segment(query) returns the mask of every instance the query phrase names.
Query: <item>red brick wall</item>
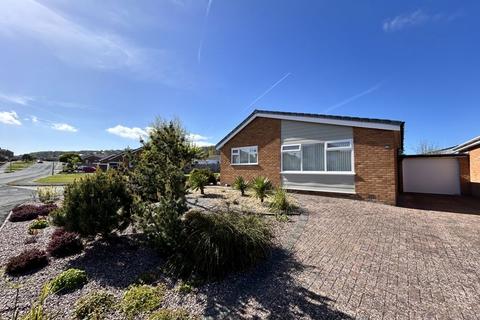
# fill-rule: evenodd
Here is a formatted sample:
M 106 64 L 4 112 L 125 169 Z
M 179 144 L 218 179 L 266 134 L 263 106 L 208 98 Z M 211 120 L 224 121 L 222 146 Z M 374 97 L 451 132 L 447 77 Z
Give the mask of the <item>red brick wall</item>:
M 461 157 L 463 158 L 458 158 L 460 171 L 460 182 L 461 194 L 464 195 L 469 195 L 471 194 L 470 173 L 470 162 L 468 157 Z
M 248 180 L 250 180 L 260 175 L 268 177 L 274 185 L 280 185 L 280 181 L 281 161 L 280 157 L 281 135 L 281 120 L 265 118 L 256 118 L 224 145 L 221 149 L 221 184 L 232 184 L 236 176 L 241 176 Z M 258 145 L 258 165 L 231 165 L 231 148 L 250 146 Z
M 396 205 L 398 192 L 398 150 L 401 144 L 401 137 L 398 132 L 392 131 L 374 129 L 360 128 L 354 127 L 354 146 L 355 168 L 356 175 L 355 186 L 357 196 L 363 199 L 371 200 L 393 205 Z
M 470 171 L 471 191 L 474 196 L 480 197 L 480 147 L 477 148 L 470 151 L 469 152 Z

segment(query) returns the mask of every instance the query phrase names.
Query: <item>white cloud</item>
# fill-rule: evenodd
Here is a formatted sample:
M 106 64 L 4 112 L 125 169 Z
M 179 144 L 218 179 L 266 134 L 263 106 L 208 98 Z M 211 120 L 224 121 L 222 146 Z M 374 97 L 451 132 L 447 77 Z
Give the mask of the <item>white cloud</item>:
M 31 116 L 30 121 L 31 119 L 32 123 L 38 123 L 39 122 L 38 117 L 34 116 Z
M 39 42 L 49 48 L 52 53 L 65 62 L 101 69 L 117 69 L 121 68 L 134 69 L 143 63 L 143 53 L 141 49 L 129 43 L 119 35 L 110 33 L 104 33 L 88 28 L 73 21 L 66 16 L 61 14 L 59 10 L 54 10 L 34 0 L 1 0 L 0 5 L 0 32 L 12 37 L 23 36 Z
M 51 126 L 52 129 L 60 131 L 71 132 L 76 132 L 79 130 L 74 127 L 68 124 L 64 123 L 53 123 Z
M 210 146 L 214 144 L 210 142 L 209 143 L 209 138 L 205 136 L 198 134 L 191 133 L 187 135 L 187 139 L 193 143 L 194 144 L 200 147 L 205 146 Z
M 399 15 L 393 18 L 385 20 L 382 27 L 385 32 L 391 32 L 403 30 L 403 29 L 416 26 L 430 22 L 447 21 L 447 22 L 451 21 L 455 19 L 462 14 L 458 12 L 453 14 L 444 14 L 440 13 L 434 14 L 428 14 L 419 9 L 408 14 Z
M 136 127 L 126 127 L 121 125 L 117 125 L 117 126 L 110 128 L 106 129 L 106 131 L 112 134 L 119 136 L 123 138 L 131 139 L 135 140 L 148 137 L 148 133 L 149 129 L 148 127 L 144 129 Z
M 9 111 L 11 112 L 5 111 L 4 112 L 0 112 L 0 123 L 11 125 L 21 125 L 20 119 L 15 111 Z

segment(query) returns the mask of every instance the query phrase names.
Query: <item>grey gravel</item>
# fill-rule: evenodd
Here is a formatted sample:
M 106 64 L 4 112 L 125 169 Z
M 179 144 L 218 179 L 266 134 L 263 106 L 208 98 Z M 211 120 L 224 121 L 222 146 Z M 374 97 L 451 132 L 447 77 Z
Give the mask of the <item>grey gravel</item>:
M 165 259 L 141 242 L 141 236 L 130 230 L 109 243 L 98 239 L 89 243 L 83 253 L 73 256 L 59 259 L 51 258 L 49 266 L 32 274 L 14 278 L 4 275 L 0 280 L 0 318 L 9 318 L 12 314 L 16 293 L 18 288 L 19 297 L 17 307 L 23 313 L 28 310 L 32 303 L 36 301 L 43 285 L 55 276 L 68 268 L 79 268 L 86 271 L 89 279 L 88 283 L 81 289 L 64 295 L 52 295 L 45 301 L 48 311 L 61 319 L 73 318 L 74 303 L 82 296 L 95 290 L 102 289 L 111 292 L 119 300 L 127 287 L 137 281 L 140 274 L 153 271 L 161 274 L 158 281 L 167 285 L 168 290 L 161 307 L 185 309 L 193 315 L 199 315 L 221 317 L 221 308 L 217 308 L 215 301 L 217 296 L 222 298 L 228 296 L 236 291 L 238 287 L 247 288 L 258 280 L 259 274 L 263 274 L 275 265 L 269 262 L 257 269 L 245 274 L 238 274 L 219 282 L 204 285 L 187 294 L 179 293 L 175 287 L 180 283 L 160 272 Z M 29 222 L 20 222 L 14 223 L 7 221 L 4 228 L 0 233 L 0 268 L 4 267 L 9 257 L 16 255 L 26 248 L 36 248 L 45 249 L 51 234 L 55 228 L 49 227 L 41 231 L 35 238 L 36 242 L 25 244 L 33 239 L 27 232 Z M 273 217 L 268 217 L 277 235 L 276 242 L 279 244 L 288 239 L 299 217 L 292 217 L 291 221 L 286 223 L 276 222 Z M 259 306 L 254 301 L 252 305 L 245 311 L 247 315 L 253 312 L 260 315 Z M 119 319 L 123 316 L 117 312 L 113 312 L 108 315 L 107 319 Z M 279 258 L 274 254 L 272 258 Z M 227 312 L 222 316 L 228 316 Z

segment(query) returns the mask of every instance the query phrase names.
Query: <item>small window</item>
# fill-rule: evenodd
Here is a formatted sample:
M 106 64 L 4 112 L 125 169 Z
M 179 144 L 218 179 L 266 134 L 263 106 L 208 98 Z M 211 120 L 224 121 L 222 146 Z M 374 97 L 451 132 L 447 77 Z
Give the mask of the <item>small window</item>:
M 257 146 L 253 146 L 249 147 L 231 148 L 231 164 L 234 165 L 253 165 L 258 164 L 258 147 Z
M 301 145 L 283 145 L 282 147 L 282 151 L 300 151 Z
M 349 141 L 338 141 L 336 142 L 328 142 L 327 145 L 327 149 L 338 148 L 350 148 L 351 146 L 351 142 Z

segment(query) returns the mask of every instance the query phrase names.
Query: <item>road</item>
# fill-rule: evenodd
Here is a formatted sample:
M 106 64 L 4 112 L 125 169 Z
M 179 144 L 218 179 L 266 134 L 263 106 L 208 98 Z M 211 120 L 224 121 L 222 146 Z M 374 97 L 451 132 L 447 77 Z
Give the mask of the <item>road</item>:
M 33 180 L 50 175 L 52 171 L 53 162 L 45 162 L 43 163 L 37 163 L 25 169 L 11 173 L 0 173 L 0 225 L 2 224 L 11 209 L 15 206 L 23 202 L 34 199 L 36 193 L 35 188 L 29 187 L 20 187 L 32 184 Z

